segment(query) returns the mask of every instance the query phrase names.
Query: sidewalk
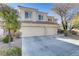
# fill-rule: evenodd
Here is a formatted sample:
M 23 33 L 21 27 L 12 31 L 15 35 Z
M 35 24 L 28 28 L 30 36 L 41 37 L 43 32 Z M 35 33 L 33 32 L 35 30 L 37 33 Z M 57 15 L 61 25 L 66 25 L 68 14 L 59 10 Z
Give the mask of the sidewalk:
M 76 36 L 68 36 L 66 37 L 62 35 L 57 35 L 57 37 L 55 37 L 59 40 L 70 43 L 74 44 L 79 46 L 79 38 Z

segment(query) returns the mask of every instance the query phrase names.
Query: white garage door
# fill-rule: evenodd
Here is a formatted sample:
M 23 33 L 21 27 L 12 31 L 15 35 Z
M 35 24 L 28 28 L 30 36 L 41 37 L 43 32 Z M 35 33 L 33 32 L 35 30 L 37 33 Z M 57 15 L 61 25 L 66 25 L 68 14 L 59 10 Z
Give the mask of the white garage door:
M 36 27 L 32 26 L 34 27 L 31 26 L 29 27 L 23 27 L 21 28 L 22 36 L 23 37 L 36 36 L 51 35 L 55 35 L 57 32 L 57 28 L 53 27 L 46 27 L 38 26 Z
M 21 29 L 22 35 L 22 37 L 35 36 L 39 36 L 44 35 L 44 28 L 42 27 L 22 27 Z
M 56 35 L 57 33 L 57 28 L 53 27 L 47 27 L 46 29 L 47 35 Z

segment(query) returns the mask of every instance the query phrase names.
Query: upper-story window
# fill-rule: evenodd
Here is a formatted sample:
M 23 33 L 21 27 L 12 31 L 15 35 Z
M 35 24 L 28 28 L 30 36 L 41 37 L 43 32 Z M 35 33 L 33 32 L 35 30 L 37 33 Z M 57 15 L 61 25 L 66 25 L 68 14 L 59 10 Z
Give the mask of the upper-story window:
M 25 18 L 31 18 L 32 16 L 32 12 L 25 12 Z
M 47 20 L 51 22 L 52 20 L 53 19 L 49 19 Z
M 38 19 L 41 20 L 43 20 L 43 16 L 42 15 L 38 15 Z

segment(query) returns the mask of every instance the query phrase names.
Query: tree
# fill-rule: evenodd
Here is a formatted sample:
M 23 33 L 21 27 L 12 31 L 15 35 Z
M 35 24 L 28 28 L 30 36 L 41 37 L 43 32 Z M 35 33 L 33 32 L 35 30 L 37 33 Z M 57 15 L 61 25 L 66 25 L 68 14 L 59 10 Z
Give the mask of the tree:
M 12 38 L 11 30 L 12 32 L 12 30 L 16 32 L 20 27 L 20 22 L 16 19 L 18 19 L 17 11 L 14 9 L 5 4 L 0 4 L 0 17 L 4 20 L 5 24 L 5 29 L 7 30 L 9 38 L 9 44 L 10 46 L 10 41 Z
M 71 27 L 79 29 L 79 13 L 78 13 L 74 15 L 70 23 L 71 25 Z
M 63 3 L 61 4 L 56 4 L 55 8 L 52 8 L 52 10 L 58 14 L 61 18 L 62 23 L 61 21 L 63 28 L 65 37 L 66 36 L 67 36 L 68 23 L 67 21 L 68 17 L 67 19 L 69 11 L 71 8 L 72 10 L 72 6 L 74 5 L 66 3 L 65 4 Z

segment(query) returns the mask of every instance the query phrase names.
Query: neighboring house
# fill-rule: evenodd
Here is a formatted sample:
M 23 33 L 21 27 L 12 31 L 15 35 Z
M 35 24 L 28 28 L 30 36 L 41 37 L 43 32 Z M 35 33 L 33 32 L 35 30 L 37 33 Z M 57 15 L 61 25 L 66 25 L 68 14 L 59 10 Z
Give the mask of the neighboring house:
M 37 9 L 27 7 L 19 6 L 18 5 L 17 11 L 18 9 L 19 19 L 21 22 L 21 27 L 20 31 L 22 32 L 22 37 L 34 36 L 38 36 L 49 35 L 56 35 L 57 33 L 58 25 L 55 20 L 54 17 L 50 16 L 48 16 L 48 14 L 44 12 L 42 12 Z

